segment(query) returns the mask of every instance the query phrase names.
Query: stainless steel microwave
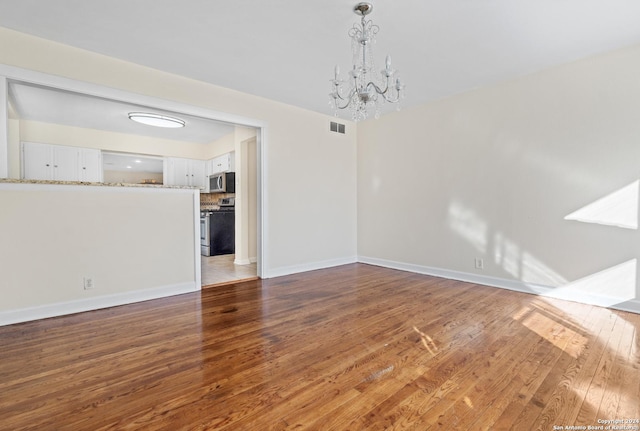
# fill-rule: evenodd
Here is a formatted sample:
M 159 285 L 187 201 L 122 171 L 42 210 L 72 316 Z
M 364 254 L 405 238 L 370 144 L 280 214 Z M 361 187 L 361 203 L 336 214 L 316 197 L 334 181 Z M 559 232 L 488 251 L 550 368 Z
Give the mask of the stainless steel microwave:
M 209 193 L 235 193 L 235 172 L 223 172 L 225 173 L 220 173 L 209 176 Z

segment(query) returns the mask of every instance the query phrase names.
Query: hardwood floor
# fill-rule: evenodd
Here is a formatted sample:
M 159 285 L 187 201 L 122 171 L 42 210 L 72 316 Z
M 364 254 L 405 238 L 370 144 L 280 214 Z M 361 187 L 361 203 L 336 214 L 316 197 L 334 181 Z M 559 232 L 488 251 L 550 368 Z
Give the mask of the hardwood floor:
M 272 279 L 251 281 L 153 301 L 0 328 L 0 429 L 7 430 L 339 430 L 477 430 L 552 430 L 554 426 L 599 425 L 598 420 L 640 420 L 640 315 L 360 264 L 355 264 Z

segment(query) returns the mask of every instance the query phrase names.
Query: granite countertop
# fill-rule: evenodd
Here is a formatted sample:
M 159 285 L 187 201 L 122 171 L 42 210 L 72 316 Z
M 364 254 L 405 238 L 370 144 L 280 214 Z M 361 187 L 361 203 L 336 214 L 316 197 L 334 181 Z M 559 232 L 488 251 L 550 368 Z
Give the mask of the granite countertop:
M 174 186 L 159 184 L 144 184 L 122 183 L 112 183 L 92 182 L 70 181 L 42 180 L 26 180 L 22 179 L 0 178 L 0 183 L 25 184 L 38 184 L 61 185 L 97 186 L 116 187 L 138 187 L 155 188 L 178 189 L 189 189 L 198 190 L 198 187 L 184 186 Z

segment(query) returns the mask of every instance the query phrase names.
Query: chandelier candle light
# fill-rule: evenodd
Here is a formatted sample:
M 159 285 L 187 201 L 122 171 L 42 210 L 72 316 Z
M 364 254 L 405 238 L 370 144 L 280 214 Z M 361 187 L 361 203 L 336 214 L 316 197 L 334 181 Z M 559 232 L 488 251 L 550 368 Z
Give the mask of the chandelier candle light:
M 352 113 L 352 120 L 357 121 L 367 119 L 370 108 L 375 108 L 375 118 L 379 118 L 381 105 L 386 102 L 399 104 L 401 98 L 404 98 L 404 87 L 399 78 L 395 78 L 396 72 L 392 67 L 390 56 L 386 56 L 385 68 L 381 70 L 381 77 L 377 77 L 374 71 L 375 67 L 373 59 L 373 47 L 379 27 L 365 18 L 373 9 L 372 4 L 364 2 L 356 5 L 353 11 L 362 18 L 360 24 L 356 23 L 348 32 L 352 40 L 353 62 L 353 68 L 349 73 L 349 81 L 340 80 L 340 68 L 336 65 L 334 71 L 334 79 L 330 80 L 332 84 L 332 90 L 330 94 L 331 104 L 334 109 L 334 115 L 338 116 L 338 110 L 350 108 Z

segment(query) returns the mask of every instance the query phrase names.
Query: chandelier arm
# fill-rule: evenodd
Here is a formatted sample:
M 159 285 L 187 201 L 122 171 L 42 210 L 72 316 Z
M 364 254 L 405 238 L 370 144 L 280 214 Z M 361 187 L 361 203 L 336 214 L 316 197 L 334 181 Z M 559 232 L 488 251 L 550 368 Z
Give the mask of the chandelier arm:
M 345 99 L 341 94 L 341 90 L 340 88 L 336 88 L 334 100 L 335 99 L 345 100 Z
M 351 103 L 350 99 L 344 106 L 341 106 L 337 104 L 335 105 L 337 109 L 343 110 L 349 107 Z
M 373 82 L 369 82 L 366 87 L 366 88 L 373 87 L 375 91 L 383 97 L 385 101 L 389 102 L 390 103 L 395 103 L 399 102 L 400 98 L 400 93 L 398 92 L 396 96 L 397 97 L 391 97 L 389 96 L 390 92 L 389 91 L 391 87 L 390 87 L 388 82 L 387 81 L 386 86 L 384 90 L 383 90 Z
M 340 99 L 341 100 L 347 100 L 347 98 L 343 97 L 342 92 L 343 86 L 336 80 L 334 80 L 334 84 L 335 88 L 334 92 L 331 94 L 334 100 Z
M 372 81 L 370 81 L 366 86 L 367 90 L 369 87 L 373 87 L 376 92 L 377 93 L 383 96 L 385 96 L 385 95 L 389 89 L 389 87 L 388 82 L 384 90 L 381 89 L 377 84 Z M 385 99 L 386 101 L 386 96 Z
M 335 94 L 337 94 L 337 98 L 334 98 L 334 106 L 338 109 L 342 110 L 345 109 L 350 106 L 353 99 L 353 97 L 355 93 L 355 89 L 352 89 L 347 97 L 342 97 L 344 96 L 340 95 L 339 91 Z M 342 107 L 338 102 L 338 98 L 342 101 L 346 101 L 346 102 Z
M 388 97 L 386 94 L 382 94 L 382 95 L 385 100 L 386 101 L 390 103 L 398 103 L 400 100 L 400 94 L 398 93 L 395 98 Z
M 386 87 L 384 91 L 377 85 L 372 81 L 370 81 L 366 86 L 366 88 L 373 87 L 377 93 L 382 94 L 388 90 L 388 84 Z

